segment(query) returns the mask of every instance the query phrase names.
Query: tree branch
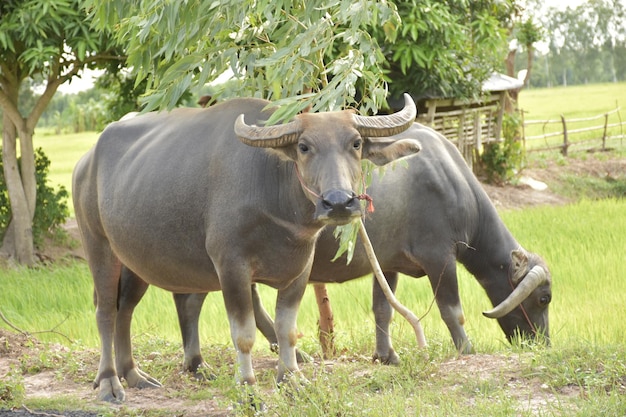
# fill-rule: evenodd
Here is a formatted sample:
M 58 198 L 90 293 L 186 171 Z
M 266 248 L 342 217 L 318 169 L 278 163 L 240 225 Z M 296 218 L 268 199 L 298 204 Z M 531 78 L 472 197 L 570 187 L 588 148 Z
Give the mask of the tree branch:
M 51 329 L 50 330 L 38 331 L 31 333 L 23 330 L 19 328 L 9 321 L 0 310 L 0 317 L 7 325 L 20 334 L 29 337 L 35 334 L 47 333 L 51 333 L 56 334 L 63 337 L 71 343 L 74 343 L 74 341 L 66 335 L 55 330 L 59 327 L 59 326 L 65 322 L 69 316 L 62 321 Z

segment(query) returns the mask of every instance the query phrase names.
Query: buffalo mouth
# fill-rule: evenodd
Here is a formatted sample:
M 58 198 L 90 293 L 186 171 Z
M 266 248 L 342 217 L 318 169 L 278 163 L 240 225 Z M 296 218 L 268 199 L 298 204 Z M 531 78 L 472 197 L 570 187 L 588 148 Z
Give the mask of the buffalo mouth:
M 533 329 L 529 329 L 517 327 L 512 331 L 506 332 L 506 336 L 509 343 L 534 346 L 540 346 L 551 347 L 551 342 L 548 328 L 537 325 Z
M 343 225 L 349 223 L 362 215 L 360 201 L 354 193 L 341 190 L 333 190 L 322 195 L 316 205 L 315 218 L 327 224 L 338 225 Z

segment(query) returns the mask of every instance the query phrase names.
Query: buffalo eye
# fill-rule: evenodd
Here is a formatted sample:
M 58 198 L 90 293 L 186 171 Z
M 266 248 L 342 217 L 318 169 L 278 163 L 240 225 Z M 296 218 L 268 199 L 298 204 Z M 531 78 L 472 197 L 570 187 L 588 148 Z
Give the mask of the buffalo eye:
M 541 297 L 539 301 L 541 306 L 545 306 L 549 304 L 551 301 L 551 296 L 549 295 L 545 295 Z
M 362 146 L 362 139 L 358 139 L 353 142 L 353 149 L 356 150 L 360 150 Z
M 299 143 L 298 146 L 299 151 L 304 154 L 305 152 L 306 154 L 309 150 L 309 146 L 304 143 Z

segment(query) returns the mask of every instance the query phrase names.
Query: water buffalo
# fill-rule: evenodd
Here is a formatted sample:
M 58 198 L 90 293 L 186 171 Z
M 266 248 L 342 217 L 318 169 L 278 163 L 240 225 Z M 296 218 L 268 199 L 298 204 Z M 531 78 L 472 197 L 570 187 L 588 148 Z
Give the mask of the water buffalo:
M 398 272 L 418 278 L 428 274 L 441 315 L 459 352 L 469 353 L 472 348 L 464 329 L 464 317 L 459 296 L 456 271 L 457 261 L 464 265 L 485 290 L 495 308 L 484 314 L 497 320 L 509 340 L 518 335 L 549 339 L 548 305 L 551 300 L 551 277 L 545 262 L 537 255 L 524 250 L 502 222 L 483 188 L 466 164 L 455 146 L 432 129 L 416 123 L 400 136 L 419 140 L 423 147 L 418 157 L 407 160 L 408 168 L 399 166 L 392 170 L 387 169 L 383 176 L 374 180 L 368 191 L 374 201 L 379 201 L 373 214 L 366 216 L 365 223 L 380 263 L 392 288 L 396 288 Z M 345 282 L 371 273 L 371 267 L 359 242 L 350 265 L 343 258 L 331 263 L 339 245 L 327 227 L 318 240 L 310 280 L 314 283 Z M 198 318 L 205 294 L 175 294 L 185 353 L 184 368 L 194 373 L 203 362 L 199 347 Z M 393 311 L 374 279 L 373 303 L 376 325 L 376 346 L 375 357 L 385 363 L 397 363 L 399 359 L 392 346 L 389 329 Z M 127 282 L 120 305 L 132 309 L 147 289 L 147 284 L 136 280 Z M 277 343 L 271 320 L 260 304 L 255 304 L 255 313 L 258 327 L 271 344 Z M 260 302 L 253 287 L 254 302 Z
M 276 335 L 280 351 L 277 381 L 298 370 L 295 354 L 297 312 L 311 268 L 316 240 L 324 226 L 345 224 L 361 216 L 361 205 L 356 192 L 362 184 L 361 158 L 366 158 L 378 165 L 419 152 L 419 143 L 413 139 L 389 138 L 411 127 L 417 112 L 410 96 L 405 95 L 406 106 L 393 115 L 365 117 L 349 111 L 301 114 L 285 125 L 259 127 L 245 123 L 267 120 L 271 113 L 269 102 L 257 99 L 235 99 L 204 109 L 177 109 L 170 112 L 153 113 L 114 123 L 107 127 L 96 144 L 77 164 L 73 178 L 73 194 L 76 217 L 89 266 L 94 280 L 97 323 L 101 341 L 101 357 L 94 385 L 99 387 L 99 399 L 121 402 L 125 395 L 119 377 L 124 377 L 130 387 L 158 386 L 158 382 L 138 369 L 132 358 L 129 311 L 118 307 L 121 274 L 136 276 L 147 283 L 178 293 L 222 291 L 238 362 L 238 381 L 243 384 L 255 384 L 255 377 L 250 354 L 256 334 L 251 285 L 259 281 L 278 289 L 276 312 Z

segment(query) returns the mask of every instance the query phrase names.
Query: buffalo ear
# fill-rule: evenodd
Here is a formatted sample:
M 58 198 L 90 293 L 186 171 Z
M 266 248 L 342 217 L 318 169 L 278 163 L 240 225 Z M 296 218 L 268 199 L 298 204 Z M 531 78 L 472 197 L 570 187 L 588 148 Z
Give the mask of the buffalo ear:
M 529 259 L 526 253 L 523 249 L 517 249 L 512 251 L 511 252 L 511 258 L 512 280 L 514 284 L 518 284 L 526 274 L 528 270 Z
M 378 166 L 384 165 L 396 160 L 416 154 L 422 149 L 419 141 L 412 139 L 394 139 L 387 137 L 374 137 L 365 139 L 362 157 L 371 161 Z

